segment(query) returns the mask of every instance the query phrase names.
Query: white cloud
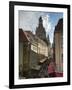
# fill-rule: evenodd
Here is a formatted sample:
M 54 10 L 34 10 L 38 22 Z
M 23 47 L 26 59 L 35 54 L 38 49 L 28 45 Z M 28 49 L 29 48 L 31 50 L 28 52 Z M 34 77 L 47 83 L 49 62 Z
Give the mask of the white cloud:
M 48 14 L 44 16 L 43 17 L 43 25 L 45 28 L 47 34 L 50 32 L 52 27 L 51 26 L 51 21 L 48 19 L 50 18 Z
M 53 43 L 54 32 L 54 28 L 53 26 L 50 32 L 49 31 L 50 42 Z
M 53 43 L 53 38 L 54 32 L 54 28 L 50 20 L 50 16 L 48 14 L 42 17 L 43 19 L 43 26 L 44 26 L 46 31 L 46 35 L 49 35 L 50 39 L 50 42 Z

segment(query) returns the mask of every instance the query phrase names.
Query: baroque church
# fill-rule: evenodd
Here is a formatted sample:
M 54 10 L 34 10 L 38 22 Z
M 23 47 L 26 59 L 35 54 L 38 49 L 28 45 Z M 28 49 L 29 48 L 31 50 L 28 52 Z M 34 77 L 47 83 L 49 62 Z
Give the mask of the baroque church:
M 41 39 L 44 41 L 46 41 L 46 32 L 44 27 L 43 26 L 43 21 L 41 16 L 39 19 L 39 23 L 37 28 L 36 29 L 36 35 Z

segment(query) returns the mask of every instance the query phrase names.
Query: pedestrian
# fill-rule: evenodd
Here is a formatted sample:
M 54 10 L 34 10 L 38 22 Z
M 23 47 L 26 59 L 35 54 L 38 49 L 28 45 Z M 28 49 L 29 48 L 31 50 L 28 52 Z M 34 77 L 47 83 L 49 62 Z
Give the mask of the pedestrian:
M 55 69 L 55 65 L 53 61 L 51 61 L 48 66 L 48 71 L 49 77 L 56 77 Z

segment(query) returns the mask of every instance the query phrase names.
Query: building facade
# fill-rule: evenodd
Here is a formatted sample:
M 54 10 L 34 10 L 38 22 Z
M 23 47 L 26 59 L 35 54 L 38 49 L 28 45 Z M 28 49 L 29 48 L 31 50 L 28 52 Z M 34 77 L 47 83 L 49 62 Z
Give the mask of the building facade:
M 58 23 L 55 28 L 54 35 L 54 48 L 53 46 L 54 50 L 54 57 L 56 65 L 56 68 L 57 72 L 63 72 L 63 19 L 60 19 L 58 22 Z
M 19 29 L 19 70 L 20 74 L 18 74 L 22 77 L 23 75 L 23 77 L 27 77 L 28 76 L 29 78 L 31 71 L 32 70 L 38 71 L 40 68 L 39 62 L 44 62 L 48 57 L 48 47 L 46 43 L 37 36 L 35 35 L 30 31 L 24 31 L 21 29 Z

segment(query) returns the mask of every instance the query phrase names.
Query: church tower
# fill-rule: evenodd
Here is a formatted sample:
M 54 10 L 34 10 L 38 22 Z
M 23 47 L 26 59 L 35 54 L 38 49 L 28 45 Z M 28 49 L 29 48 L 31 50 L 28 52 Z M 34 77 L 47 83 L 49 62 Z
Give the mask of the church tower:
M 46 41 L 46 35 L 45 28 L 43 26 L 43 21 L 41 16 L 39 19 L 39 23 L 37 28 L 36 29 L 36 35 L 41 39 L 45 41 Z

